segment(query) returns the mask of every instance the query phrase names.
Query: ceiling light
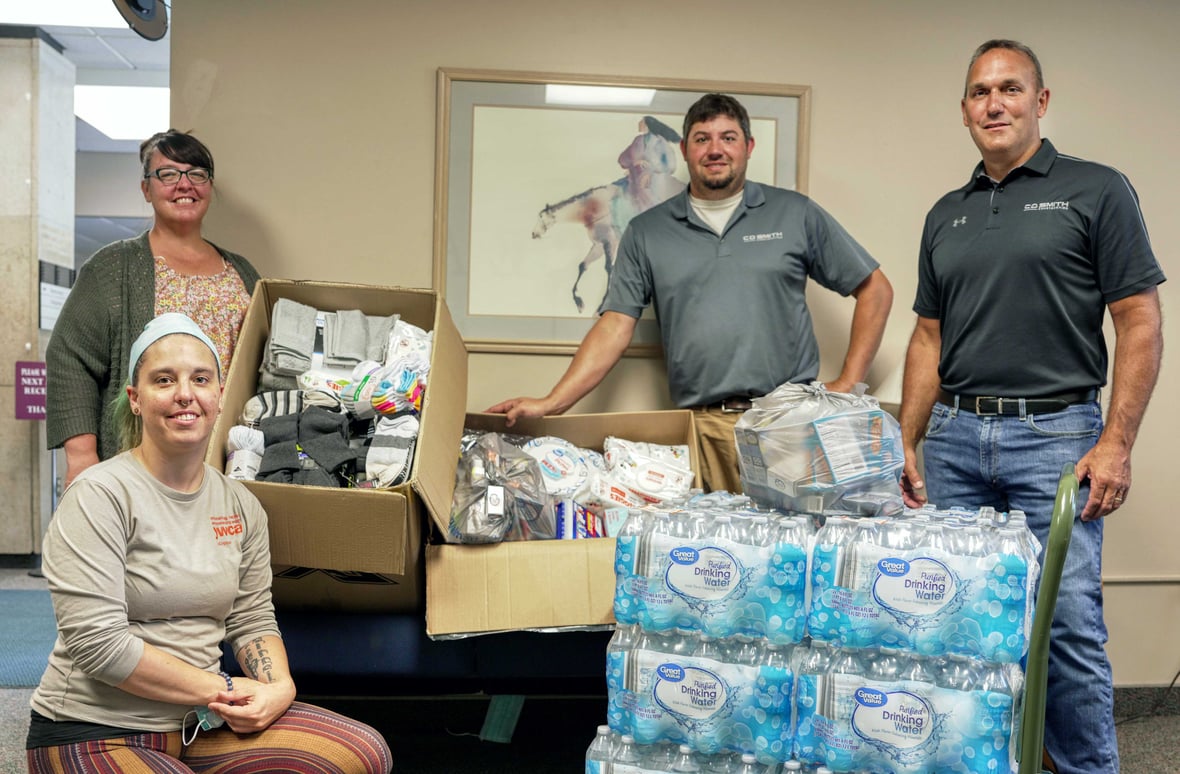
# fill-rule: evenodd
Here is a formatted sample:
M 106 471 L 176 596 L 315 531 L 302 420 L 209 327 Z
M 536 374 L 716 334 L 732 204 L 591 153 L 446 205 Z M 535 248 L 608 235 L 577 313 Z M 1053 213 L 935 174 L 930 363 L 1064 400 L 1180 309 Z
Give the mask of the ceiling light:
M 168 128 L 170 111 L 170 89 L 161 87 L 75 85 L 74 114 L 113 140 L 142 140 Z
M 545 100 L 547 104 L 596 106 L 647 106 L 651 104 L 655 93 L 655 89 L 574 85 L 564 84 L 547 84 L 545 88 Z

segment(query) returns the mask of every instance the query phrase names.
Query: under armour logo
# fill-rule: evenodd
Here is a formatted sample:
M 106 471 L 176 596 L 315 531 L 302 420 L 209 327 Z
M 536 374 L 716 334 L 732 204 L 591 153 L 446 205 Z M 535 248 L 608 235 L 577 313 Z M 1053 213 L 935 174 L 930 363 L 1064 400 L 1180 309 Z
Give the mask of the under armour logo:
M 964 217 L 954 219 L 952 227 L 957 227 L 960 225 L 965 225 L 967 221 L 967 216 L 962 216 Z

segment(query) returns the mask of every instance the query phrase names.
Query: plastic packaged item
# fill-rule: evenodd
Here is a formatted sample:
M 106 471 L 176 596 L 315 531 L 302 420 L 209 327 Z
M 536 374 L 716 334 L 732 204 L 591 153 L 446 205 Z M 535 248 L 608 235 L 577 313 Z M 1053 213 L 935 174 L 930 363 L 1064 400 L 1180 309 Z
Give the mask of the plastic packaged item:
M 818 381 L 808 385 L 784 384 L 762 398 L 755 399 L 752 406 L 737 422 L 734 428 L 743 490 L 761 505 L 783 510 L 819 513 L 843 511 L 859 515 L 888 515 L 902 511 L 899 483 L 904 460 L 898 421 L 880 408 L 876 399 L 862 393 L 830 393 Z
M 487 433 L 479 438 L 461 457 L 457 470 L 448 537 L 455 543 L 485 543 L 531 539 L 550 539 L 557 535 L 553 504 L 544 487 L 536 461 L 529 455 L 505 442 L 498 433 Z
M 235 425 L 229 429 L 226 443 L 227 453 L 225 473 L 228 477 L 239 480 L 254 480 L 258 472 L 265 449 L 265 436 L 260 430 L 242 425 Z
M 689 451 L 687 445 L 662 445 L 644 442 L 636 442 L 610 436 L 604 438 L 604 456 L 610 480 L 625 487 L 647 502 L 661 502 L 678 497 L 687 496 L 693 483 L 693 475 L 689 461 Z

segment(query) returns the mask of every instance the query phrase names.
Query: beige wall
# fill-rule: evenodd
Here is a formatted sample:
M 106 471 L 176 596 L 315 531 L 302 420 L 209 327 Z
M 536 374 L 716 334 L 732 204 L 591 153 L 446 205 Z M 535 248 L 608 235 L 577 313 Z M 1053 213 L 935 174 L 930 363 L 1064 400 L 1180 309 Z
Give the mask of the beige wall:
M 896 289 L 895 309 L 871 380 L 875 388 L 900 363 L 912 324 L 916 250 L 923 217 L 936 197 L 965 181 L 976 157 L 957 108 L 968 56 L 975 45 L 992 36 L 1017 37 L 1033 46 L 1042 58 L 1053 97 L 1043 130 L 1062 150 L 1115 165 L 1128 174 L 1139 191 L 1159 257 L 1175 279 L 1180 223 L 1171 213 L 1178 168 L 1174 129 L 1180 122 L 1174 83 L 1180 59 L 1173 37 L 1180 24 L 1180 5 L 1169 0 L 948 3 L 938 0 L 806 3 L 766 0 L 721 5 L 707 2 L 653 3 L 607 0 L 594 3 L 356 0 L 340 7 L 311 0 L 278 3 L 206 0 L 175 5 L 172 46 L 173 125 L 193 127 L 217 155 L 219 201 L 209 219 L 209 237 L 249 256 L 264 275 L 429 286 L 431 282 L 436 70 L 447 67 L 809 84 L 813 88 L 809 192 L 879 258 Z M 1109 522 L 1106 570 L 1111 608 L 1111 649 L 1119 684 L 1165 684 L 1177 669 L 1178 567 L 1168 462 L 1180 433 L 1180 409 L 1170 401 L 1178 375 L 1170 357 L 1135 455 L 1135 488 L 1127 505 Z M 543 392 L 565 368 L 565 356 L 472 355 L 468 406 L 474 411 L 513 394 Z M 667 405 L 659 362 L 628 358 L 577 410 L 619 410 Z M 823 377 L 838 369 L 850 316 L 850 304 L 821 292 L 813 300 L 824 348 Z M 1162 288 L 1165 313 L 1171 310 L 1175 280 Z M 1175 341 L 1176 322 L 1168 316 L 1166 337 Z

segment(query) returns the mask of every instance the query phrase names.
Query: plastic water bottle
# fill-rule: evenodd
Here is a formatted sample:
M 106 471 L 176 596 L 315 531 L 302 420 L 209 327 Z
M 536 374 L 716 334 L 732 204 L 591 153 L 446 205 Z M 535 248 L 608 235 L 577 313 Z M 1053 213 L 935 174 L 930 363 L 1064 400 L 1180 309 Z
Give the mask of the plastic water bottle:
M 740 767 L 740 756 L 734 753 L 724 752 L 708 756 L 702 767 L 702 771 L 712 774 L 737 774 Z
M 758 762 L 756 756 L 752 754 L 747 753 L 741 755 L 741 766 L 738 770 L 739 774 L 764 774 L 766 768 Z
M 902 652 L 898 648 L 888 647 L 880 647 L 875 656 L 869 659 L 868 663 L 867 676 L 872 679 L 884 682 L 896 682 L 902 670 L 903 662 Z
M 647 512 L 639 509 L 631 509 L 616 538 L 615 566 L 616 578 L 616 590 L 614 600 L 614 615 L 619 624 L 640 624 L 643 615 L 642 592 L 645 585 L 643 576 L 653 520 Z
M 902 515 L 888 519 L 882 523 L 881 536 L 881 545 L 887 548 L 896 555 L 905 558 L 905 554 L 915 546 L 915 525 L 912 516 Z
M 808 629 L 813 638 L 828 641 L 836 641 L 840 639 L 842 614 L 834 608 L 833 596 L 838 589 L 847 588 L 847 569 L 849 548 L 853 540 L 856 528 L 853 520 L 843 516 L 828 516 L 824 525 L 817 533 L 811 572 L 813 592 L 812 603 L 808 621 Z
M 678 745 L 671 742 L 659 742 L 647 746 L 644 762 L 644 768 L 649 771 L 658 772 L 671 771 L 678 755 Z
M 607 647 L 606 670 L 606 679 L 608 691 L 608 719 L 611 726 L 619 730 L 630 729 L 633 722 L 632 713 L 625 700 L 627 677 L 631 655 L 635 648 L 641 630 L 634 626 L 618 625 Z
M 979 678 L 972 662 L 967 656 L 960 654 L 952 654 L 939 662 L 936 672 L 936 684 L 940 687 L 961 692 L 968 693 L 974 690 Z
M 918 655 L 912 655 L 908 658 L 904 658 L 896 679 L 901 683 L 908 683 L 907 690 L 922 690 L 924 686 L 927 691 L 936 684 L 933 671 L 926 658 Z
M 599 725 L 594 739 L 587 749 L 585 770 L 587 774 L 604 774 L 608 769 L 606 765 L 612 761 L 614 750 L 614 742 L 612 732 L 609 725 Z
M 767 622 L 778 621 L 780 625 L 771 625 L 765 634 L 772 641 L 782 644 L 792 644 L 800 642 L 804 635 L 807 611 L 806 604 L 808 538 L 800 519 L 788 516 L 777 516 L 772 520 L 768 519 L 766 539 L 766 544 L 772 547 L 767 569 L 766 582 L 771 592 L 765 599 Z
M 715 638 L 701 633 L 697 638 L 697 645 L 693 656 L 699 659 L 709 659 L 719 662 L 725 661 L 725 655 L 722 647 Z
M 675 772 L 701 772 L 701 766 L 698 757 L 691 746 L 683 744 L 679 746 L 679 751 L 675 761 L 670 771 Z
M 1010 523 L 999 529 L 996 538 L 996 563 L 987 583 L 987 599 L 989 614 L 983 634 L 987 641 L 998 641 L 998 652 L 986 654 L 996 661 L 1015 662 L 1022 657 L 1027 646 L 1032 613 L 1029 578 L 1031 564 L 1035 561 L 1029 556 L 1025 529 Z
M 782 646 L 771 643 L 766 645 L 755 688 L 755 695 L 759 712 L 750 723 L 754 734 L 754 752 L 764 759 L 782 760 L 792 754 L 790 737 L 784 732 L 789 732 L 792 719 L 792 696 L 794 677 L 791 669 L 789 656 Z
M 629 765 L 637 768 L 642 765 L 642 756 L 637 746 L 633 737 L 629 735 L 623 735 L 613 757 L 612 763 L 618 765 Z

